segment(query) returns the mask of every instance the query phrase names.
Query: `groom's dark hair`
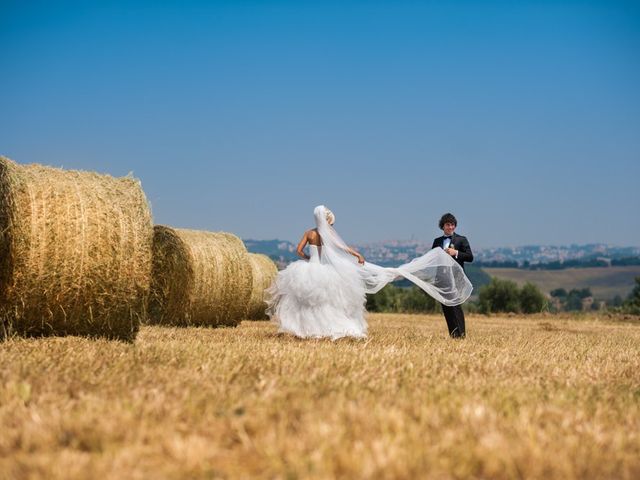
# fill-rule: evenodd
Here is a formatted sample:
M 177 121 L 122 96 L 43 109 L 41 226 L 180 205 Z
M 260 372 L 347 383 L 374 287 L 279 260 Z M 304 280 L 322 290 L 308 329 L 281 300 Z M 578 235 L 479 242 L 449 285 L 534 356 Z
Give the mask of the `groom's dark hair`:
M 457 225 L 457 221 L 454 215 L 450 213 L 445 213 L 441 218 L 439 222 L 439 228 L 443 230 L 445 223 L 453 223 L 456 227 Z

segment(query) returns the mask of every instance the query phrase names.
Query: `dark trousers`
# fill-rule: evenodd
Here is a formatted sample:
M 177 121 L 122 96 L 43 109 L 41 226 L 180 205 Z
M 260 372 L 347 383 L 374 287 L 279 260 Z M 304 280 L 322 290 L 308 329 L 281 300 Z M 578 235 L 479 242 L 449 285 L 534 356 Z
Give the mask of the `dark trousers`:
M 453 338 L 465 337 L 465 319 L 463 310 L 461 305 L 453 306 L 448 306 L 442 305 L 442 309 L 446 320 L 450 336 Z

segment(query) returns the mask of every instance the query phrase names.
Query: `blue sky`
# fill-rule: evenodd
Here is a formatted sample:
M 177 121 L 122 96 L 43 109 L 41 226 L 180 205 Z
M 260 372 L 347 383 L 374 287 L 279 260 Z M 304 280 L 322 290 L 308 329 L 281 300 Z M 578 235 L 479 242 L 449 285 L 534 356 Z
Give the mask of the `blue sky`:
M 131 171 L 141 180 L 158 224 L 233 232 L 244 238 L 296 240 L 312 223 L 312 207 L 323 202 L 336 212 L 338 232 L 351 243 L 415 237 L 429 239 L 439 234 L 436 220 L 448 210 L 459 218 L 459 232 L 467 235 L 474 247 L 605 242 L 616 245 L 640 245 L 640 188 L 640 5 L 636 2 L 488 2 L 476 1 L 244 2 L 29 2 L 0 0 L 0 153 L 22 163 L 38 163 L 124 175 Z

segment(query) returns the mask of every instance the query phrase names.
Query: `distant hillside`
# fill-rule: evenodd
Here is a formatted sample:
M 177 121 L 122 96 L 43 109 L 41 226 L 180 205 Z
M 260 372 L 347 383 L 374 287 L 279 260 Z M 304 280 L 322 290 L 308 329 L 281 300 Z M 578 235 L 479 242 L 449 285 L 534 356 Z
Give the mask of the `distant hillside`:
M 546 294 L 555 289 L 562 288 L 568 290 L 574 289 L 590 288 L 594 296 L 599 299 L 607 300 L 619 295 L 624 298 L 629 294 L 635 284 L 634 279 L 640 275 L 640 266 L 618 267 L 572 268 L 561 270 L 531 270 L 508 268 L 487 268 L 483 269 L 490 275 L 498 278 L 511 280 L 521 285 L 527 282 L 531 282 L 537 286 Z
M 484 268 L 480 259 L 500 261 L 510 260 L 515 262 L 530 261 L 538 261 L 543 266 L 545 261 L 561 258 L 566 262 L 569 258 L 587 260 L 597 253 L 609 258 L 627 258 L 631 255 L 636 255 L 639 250 L 635 247 L 609 247 L 601 245 L 573 245 L 569 247 L 540 247 L 536 246 L 480 250 L 474 251 L 477 262 L 466 266 L 467 274 L 474 286 L 474 295 L 478 294 L 480 286 L 490 282 L 490 276 L 513 280 L 521 285 L 531 281 L 547 294 L 552 290 L 558 288 L 573 289 L 590 288 L 597 299 L 611 299 L 617 295 L 625 298 L 634 286 L 634 278 L 640 275 L 640 265 L 624 266 L 607 266 L 605 262 L 599 267 L 557 269 L 555 264 L 550 265 L 553 269 L 530 270 L 525 268 Z M 418 241 L 389 241 L 366 245 L 354 245 L 361 251 L 368 261 L 384 266 L 397 266 L 425 253 L 431 248 L 430 243 Z M 281 269 L 289 263 L 298 259 L 295 251 L 296 245 L 286 240 L 248 240 L 243 240 L 250 252 L 266 254 L 275 261 Z
M 640 256 L 640 247 L 621 247 L 602 244 L 588 244 L 582 245 L 572 244 L 555 246 L 541 245 L 533 245 L 517 247 L 506 247 L 478 249 L 475 256 L 477 261 L 485 267 L 506 267 L 505 263 L 512 263 L 514 267 L 534 267 L 539 266 L 543 269 L 560 269 L 568 265 L 572 267 L 591 266 L 608 266 L 625 259 L 627 265 L 635 263 L 631 260 Z M 502 263 L 503 265 L 492 265 Z
M 279 268 L 283 268 L 289 263 L 298 259 L 297 255 L 295 252 L 296 246 L 290 242 L 276 239 L 272 240 L 260 240 L 244 239 L 243 241 L 249 252 L 254 253 L 260 253 L 268 256 L 277 263 Z
M 640 261 L 640 247 L 619 247 L 600 244 L 573 245 L 507 247 L 480 249 L 474 249 L 475 265 L 487 268 L 507 268 L 514 267 L 536 269 L 564 269 L 568 267 L 582 267 L 639 265 Z M 404 263 L 425 253 L 431 249 L 431 241 L 419 240 L 389 240 L 387 241 L 355 246 L 371 262 L 384 266 L 392 266 Z M 244 240 L 249 251 L 265 254 L 284 265 L 288 262 L 297 259 L 295 252 L 296 245 L 286 240 Z
M 465 265 L 465 271 L 467 276 L 472 283 L 473 287 L 472 298 L 478 295 L 480 287 L 487 284 L 491 282 L 491 276 L 482 268 L 476 266 L 472 264 L 468 264 L 470 265 Z

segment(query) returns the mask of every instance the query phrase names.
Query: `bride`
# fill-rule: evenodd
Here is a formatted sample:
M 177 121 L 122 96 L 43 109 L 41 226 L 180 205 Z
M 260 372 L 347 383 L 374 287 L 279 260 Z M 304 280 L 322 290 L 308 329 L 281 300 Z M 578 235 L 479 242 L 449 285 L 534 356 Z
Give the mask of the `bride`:
M 306 231 L 297 248 L 297 253 L 305 260 L 292 263 L 278 273 L 273 283 L 267 290 L 268 315 L 279 327 L 279 332 L 286 332 L 302 338 L 317 338 L 328 337 L 334 339 L 345 337 L 365 338 L 367 334 L 367 324 L 365 317 L 366 294 L 377 292 L 387 284 L 402 277 L 408 279 L 441 303 L 451 306 L 463 303 L 471 294 L 472 286 L 459 265 L 440 248 L 434 248 L 424 255 L 396 268 L 386 268 L 366 262 L 360 253 L 346 245 L 333 227 L 335 215 L 323 205 L 314 208 L 316 228 Z M 309 255 L 304 254 L 304 248 L 309 244 Z

